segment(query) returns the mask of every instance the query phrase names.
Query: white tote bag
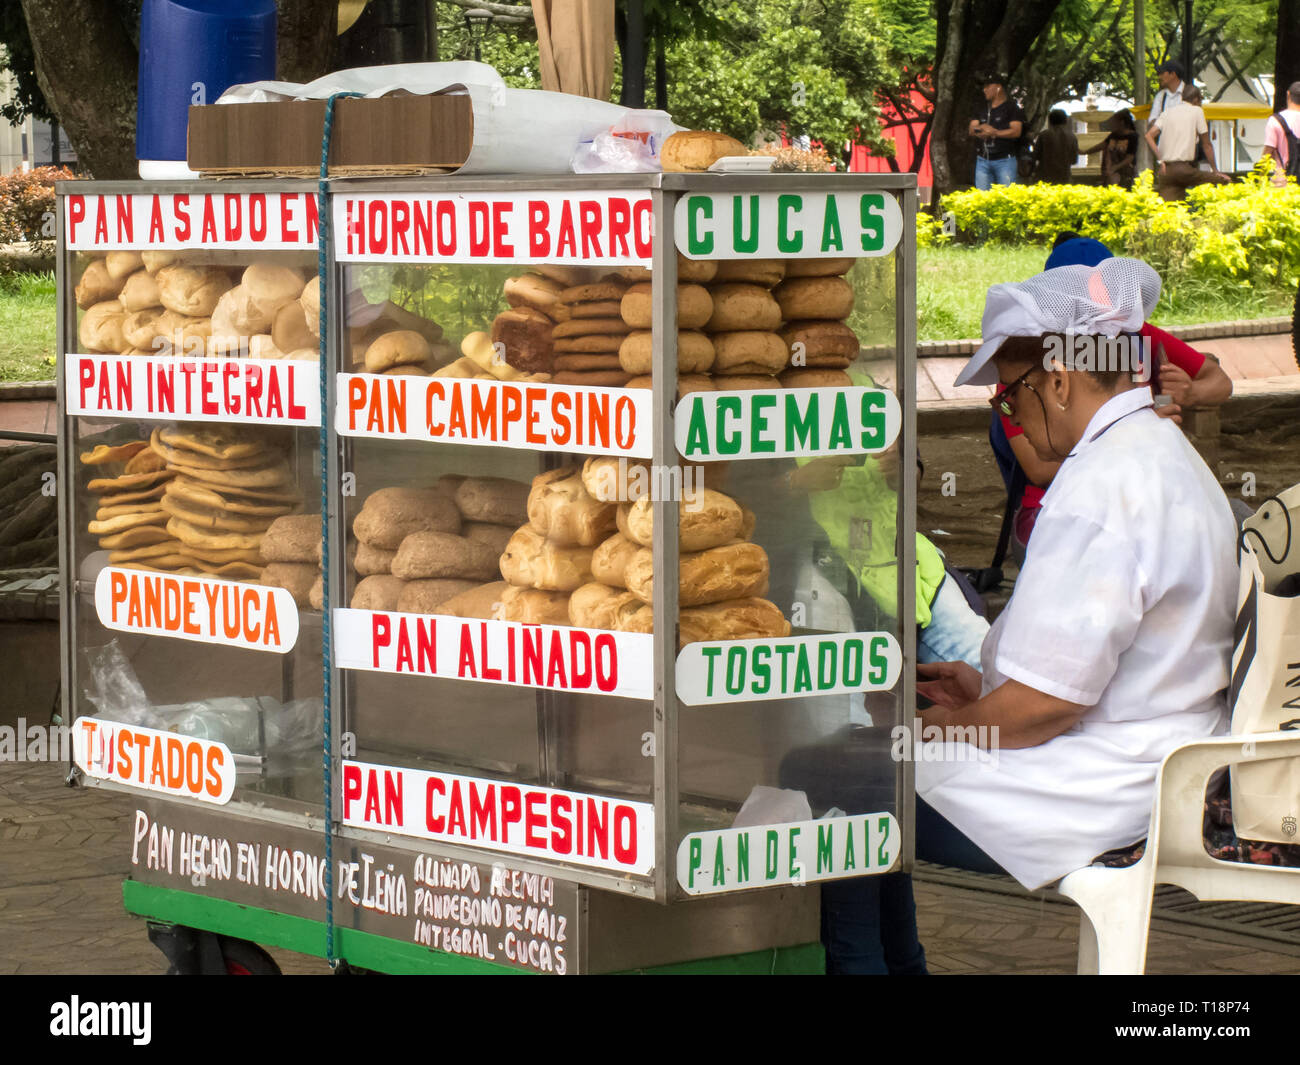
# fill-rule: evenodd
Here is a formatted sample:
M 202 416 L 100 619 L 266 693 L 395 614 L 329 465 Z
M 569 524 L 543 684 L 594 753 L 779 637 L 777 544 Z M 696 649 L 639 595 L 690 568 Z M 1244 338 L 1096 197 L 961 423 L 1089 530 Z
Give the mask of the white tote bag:
M 1230 688 L 1232 735 L 1300 729 L 1300 597 L 1273 594 L 1285 577 L 1300 572 L 1300 484 L 1264 502 L 1243 527 L 1240 554 L 1241 569 Z M 1280 758 L 1234 766 L 1231 771 L 1231 798 L 1234 830 L 1239 838 L 1280 843 L 1300 843 L 1300 758 Z

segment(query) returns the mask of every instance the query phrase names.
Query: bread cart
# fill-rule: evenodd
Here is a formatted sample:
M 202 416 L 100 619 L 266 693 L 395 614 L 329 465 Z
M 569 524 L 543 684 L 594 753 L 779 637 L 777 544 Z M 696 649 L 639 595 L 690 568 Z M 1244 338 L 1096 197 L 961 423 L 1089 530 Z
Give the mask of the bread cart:
M 63 689 L 81 783 L 130 791 L 137 803 L 124 899 L 180 971 L 271 970 L 260 943 L 388 972 L 820 971 L 817 882 L 910 867 L 912 779 L 900 733 L 914 707 L 914 179 L 909 175 L 651 175 L 331 181 L 319 279 L 315 186 L 288 181 L 60 186 L 60 466 L 64 596 Z M 322 377 L 310 351 L 324 278 L 327 371 Z

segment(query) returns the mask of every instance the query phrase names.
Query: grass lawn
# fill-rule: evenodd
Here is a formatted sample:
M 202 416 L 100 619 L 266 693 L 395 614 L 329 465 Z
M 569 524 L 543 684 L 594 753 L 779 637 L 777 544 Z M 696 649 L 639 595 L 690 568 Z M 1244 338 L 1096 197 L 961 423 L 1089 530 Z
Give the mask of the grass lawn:
M 1022 281 L 1041 270 L 1051 248 L 1045 245 L 1006 246 L 988 245 L 981 247 L 921 248 L 918 253 L 917 326 L 918 340 L 946 340 L 978 337 L 987 288 L 994 283 Z M 1233 288 L 1199 282 L 1188 282 L 1177 287 L 1166 284 L 1151 322 L 1164 326 L 1291 315 L 1294 294 L 1275 289 L 1259 292 L 1249 288 Z
M 12 288 L 7 284 L 0 285 L 0 381 L 28 381 L 51 380 L 55 379 L 56 319 L 55 284 L 53 274 L 18 274 L 13 276 Z

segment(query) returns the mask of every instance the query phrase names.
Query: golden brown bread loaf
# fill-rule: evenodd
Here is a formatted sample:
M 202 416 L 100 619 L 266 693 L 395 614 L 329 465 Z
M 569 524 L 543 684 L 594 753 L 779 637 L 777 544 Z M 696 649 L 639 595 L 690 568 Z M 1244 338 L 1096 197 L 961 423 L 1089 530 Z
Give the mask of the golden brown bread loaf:
M 125 340 L 135 349 L 146 350 L 152 353 L 153 343 L 157 335 L 158 322 L 164 312 L 155 308 L 135 312 L 124 317 L 122 329 Z
M 469 539 L 483 544 L 491 548 L 498 556 L 504 552 L 517 526 L 467 521 L 462 526 L 461 535 Z
M 353 533 L 362 542 L 395 551 L 409 534 L 421 531 L 459 533 L 461 522 L 460 514 L 453 501 L 442 492 L 431 488 L 396 487 L 381 489 L 371 494 L 354 520 Z
M 783 316 L 788 322 L 803 319 L 844 319 L 851 313 L 854 302 L 854 293 L 851 285 L 840 276 L 804 277 L 787 279 L 773 291 Z
M 398 609 L 398 603 L 406 582 L 392 575 L 377 575 L 364 578 L 355 587 L 350 605 L 353 609 L 364 609 L 382 611 L 394 611 Z
M 679 502 L 679 552 L 703 551 L 739 539 L 743 520 L 741 508 L 733 499 L 714 490 L 705 488 L 699 491 L 689 503 L 684 499 Z M 643 547 L 651 547 L 653 540 L 653 515 L 651 499 L 647 496 L 632 504 L 627 519 L 627 536 Z
M 679 649 L 689 643 L 789 636 L 790 626 L 778 607 L 762 598 L 743 598 L 701 606 L 684 608 L 679 611 Z M 622 631 L 646 633 L 654 631 L 653 607 L 643 604 L 622 626 Z
M 122 304 L 116 299 L 95 304 L 83 313 L 78 332 L 80 344 L 87 353 L 123 353 L 131 347 L 126 339 L 123 331 L 126 315 Z
M 530 525 L 526 525 L 515 532 L 499 560 L 500 574 L 512 585 L 551 591 L 563 591 L 570 592 L 591 579 L 592 548 L 562 545 L 543 536 Z
M 691 130 L 673 133 L 664 142 L 660 150 L 661 167 L 666 172 L 694 172 L 707 171 L 717 160 L 728 157 L 748 155 L 748 151 L 742 143 L 727 135 L 710 131 Z
M 575 590 L 570 597 L 568 606 L 569 620 L 575 626 L 595 629 L 620 630 L 630 617 L 642 606 L 641 601 L 629 592 L 611 587 L 599 582 L 591 582 Z
M 299 270 L 272 262 L 263 261 L 250 264 L 242 274 L 240 285 L 248 294 L 251 306 L 260 321 L 266 322 L 266 327 L 257 332 L 267 332 L 278 310 L 287 303 L 296 301 L 301 297 L 304 286 L 305 277 Z
M 779 333 L 793 357 L 796 343 L 802 345 L 802 366 L 792 363 L 792 368 L 830 368 L 843 369 L 856 359 L 860 351 L 858 337 L 844 322 L 835 320 L 800 320 L 786 323 Z
M 314 276 L 305 283 L 298 301 L 303 310 L 305 323 L 315 339 L 319 340 L 319 323 L 320 311 L 319 288 L 319 276 Z
M 298 607 L 309 607 L 312 588 L 320 573 L 315 564 L 298 562 L 272 562 L 263 568 L 260 581 L 266 586 L 285 588 L 291 593 Z
M 602 502 L 624 502 L 633 501 L 634 488 L 649 488 L 649 461 L 644 459 L 629 459 L 610 456 L 588 457 L 584 462 L 581 474 L 583 486 L 591 497 Z
M 427 364 L 430 352 L 428 341 L 420 334 L 414 331 L 403 330 L 385 333 L 368 346 L 364 355 L 364 370 L 369 373 L 380 373 L 398 365 Z
M 744 330 L 773 331 L 781 324 L 782 311 L 771 291 L 760 285 L 741 283 L 722 283 L 712 286 L 713 312 L 704 327 L 707 332 L 712 333 Z
M 152 274 L 156 273 L 161 268 L 180 261 L 182 252 L 175 250 L 166 250 L 162 251 L 141 251 L 142 264 L 145 270 Z
M 301 305 L 296 301 L 290 301 L 278 308 L 271 325 L 271 336 L 277 348 L 286 353 L 302 349 L 318 350 L 318 337 L 309 330 Z
M 161 307 L 158 286 L 154 277 L 142 269 L 130 275 L 126 280 L 117 298 L 128 312 L 132 312 Z
M 396 550 L 380 548 L 366 543 L 357 543 L 353 565 L 358 575 L 365 576 L 391 574 L 392 562 L 396 554 Z
M 260 547 L 263 559 L 268 562 L 295 563 L 315 563 L 321 536 L 321 519 L 319 514 L 283 515 L 275 519 L 265 531 Z
M 440 604 L 438 612 L 450 616 L 488 620 L 495 618 L 499 609 L 502 595 L 510 587 L 505 581 L 493 581 L 456 595 Z
M 697 552 L 682 553 L 679 557 L 679 606 L 689 607 L 767 594 L 770 563 L 763 549 L 754 543 L 736 542 Z M 653 598 L 653 561 L 651 548 L 641 548 L 626 566 L 626 588 L 644 602 L 651 603 Z
M 677 325 L 680 330 L 694 330 L 703 327 L 713 312 L 713 302 L 709 289 L 695 283 L 682 283 L 677 286 Z M 652 286 L 649 281 L 630 285 L 620 300 L 620 313 L 624 322 L 635 329 L 650 330 L 652 322 Z
M 593 552 L 591 563 L 591 572 L 595 580 L 611 587 L 622 589 L 626 588 L 626 572 L 628 565 L 642 548 L 636 543 L 620 533 L 616 533 L 598 545 Z
M 769 288 L 779 283 L 787 274 L 787 261 L 782 259 L 730 259 L 719 261 L 715 279 L 719 284 L 724 282 L 757 284 Z
M 212 315 L 221 296 L 232 288 L 230 279 L 224 270 L 204 267 L 169 266 L 161 269 L 154 275 L 158 286 L 160 302 L 164 308 L 189 317 L 208 317 Z M 250 333 L 263 332 L 269 327 L 271 321 L 267 318 L 265 327 L 246 331 Z
M 531 624 L 570 625 L 569 612 L 570 593 L 511 586 L 501 592 L 500 607 L 496 615 L 499 620 Z
M 143 266 L 143 258 L 139 252 L 131 251 L 114 251 L 108 253 L 104 261 L 108 274 L 114 281 L 125 282 L 126 278 Z
M 775 374 L 787 366 L 789 352 L 785 342 L 776 332 L 747 331 L 718 332 L 712 335 L 716 355 L 712 370 L 715 377 L 728 375 Z
M 399 612 L 426 614 L 440 614 L 446 612 L 440 608 L 448 600 L 481 587 L 480 582 L 461 579 L 443 578 L 441 579 L 416 579 L 408 581 L 401 591 L 396 608 Z
M 678 375 L 701 373 L 709 370 L 714 365 L 715 353 L 714 342 L 705 334 L 696 330 L 679 330 L 677 342 Z M 619 348 L 619 361 L 622 368 L 632 374 L 651 374 L 653 361 L 652 334 L 649 330 L 638 330 L 628 334 L 623 340 Z
M 498 571 L 498 556 L 488 545 L 451 533 L 431 531 L 416 531 L 405 537 L 398 548 L 391 565 L 392 575 L 408 580 L 439 578 L 459 578 L 478 581 L 488 580 L 496 576 Z
M 535 273 L 509 278 L 504 282 L 503 290 L 507 303 L 512 307 L 527 307 L 546 315 L 554 320 L 556 309 L 565 286 L 558 281 Z
M 579 467 L 565 467 L 540 474 L 534 478 L 527 505 L 528 520 L 535 530 L 559 545 L 593 547 L 615 529 L 615 505 L 594 499 L 585 489 Z
M 455 501 L 465 521 L 503 525 L 519 526 L 528 520 L 528 501 L 531 485 L 511 479 L 495 477 L 465 477 L 454 490 Z
M 98 303 L 110 301 L 116 298 L 122 289 L 125 279 L 114 279 L 109 275 L 104 259 L 95 259 L 89 263 L 75 289 L 74 295 L 78 307 L 85 310 Z
M 627 539 L 635 541 L 631 534 L 628 522 L 632 504 L 630 503 L 622 503 L 617 507 L 616 514 L 616 525 L 617 531 Z
M 786 260 L 785 277 L 802 277 L 844 275 L 851 269 L 855 261 L 851 258 L 808 258 Z
M 154 346 L 160 354 L 170 353 L 203 355 L 211 337 L 212 319 L 207 317 L 190 317 L 171 310 L 164 310 L 155 323 L 155 335 Z

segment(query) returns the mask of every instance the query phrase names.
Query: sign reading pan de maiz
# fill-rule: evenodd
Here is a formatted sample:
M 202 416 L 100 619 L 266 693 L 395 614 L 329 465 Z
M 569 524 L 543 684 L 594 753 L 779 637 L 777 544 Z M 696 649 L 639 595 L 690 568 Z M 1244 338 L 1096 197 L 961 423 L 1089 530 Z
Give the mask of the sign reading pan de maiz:
M 902 656 L 896 639 L 886 631 L 855 633 L 833 633 L 783 638 L 690 643 L 679 652 L 676 667 L 676 691 L 682 703 L 693 706 L 807 697 L 892 689 L 900 677 Z
M 675 204 L 674 237 L 677 249 L 688 258 L 730 259 L 798 257 L 873 257 L 889 254 L 902 236 L 902 214 L 895 198 L 882 192 L 848 192 L 794 191 L 746 193 L 724 192 L 685 194 Z
M 685 836 L 678 847 L 676 865 L 678 883 L 687 894 L 699 895 L 818 881 L 889 872 L 897 861 L 901 836 L 896 818 L 884 812 L 827 818 L 819 820 L 701 832 Z

